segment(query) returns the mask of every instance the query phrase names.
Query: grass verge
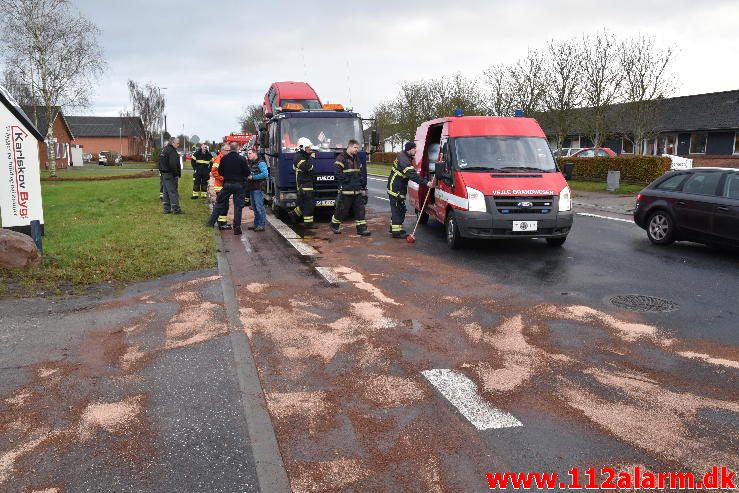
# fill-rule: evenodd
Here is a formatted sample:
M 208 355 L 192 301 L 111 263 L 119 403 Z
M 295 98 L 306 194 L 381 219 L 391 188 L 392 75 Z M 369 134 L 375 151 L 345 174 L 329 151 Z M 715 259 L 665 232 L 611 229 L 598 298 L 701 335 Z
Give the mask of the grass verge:
M 367 166 L 368 173 L 377 175 L 388 176 L 390 172 L 391 166 L 392 165 L 376 164 L 369 163 Z
M 186 176 L 179 181 L 183 215 L 163 214 L 159 196 L 159 178 L 149 178 L 108 181 L 80 181 L 42 182 L 42 192 L 45 215 L 44 258 L 42 266 L 28 270 L 0 269 L 0 295 L 25 296 L 52 294 L 78 294 L 86 291 L 88 287 L 102 283 L 123 283 L 154 278 L 174 272 L 204 269 L 216 266 L 213 231 L 203 226 L 209 212 L 205 199 L 190 200 L 192 181 Z
M 607 192 L 606 187 L 606 183 L 602 182 L 596 182 L 576 180 L 569 180 L 568 183 L 573 191 L 602 192 Z M 622 184 L 612 193 L 618 195 L 634 195 L 640 192 L 644 187 L 644 185 Z

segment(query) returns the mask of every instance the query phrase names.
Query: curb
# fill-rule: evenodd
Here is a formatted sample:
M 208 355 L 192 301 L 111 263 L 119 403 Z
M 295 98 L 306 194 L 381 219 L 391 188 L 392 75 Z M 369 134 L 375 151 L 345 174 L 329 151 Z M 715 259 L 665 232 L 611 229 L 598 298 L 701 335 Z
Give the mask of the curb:
M 225 250 L 221 235 L 216 233 L 216 237 L 218 248 L 217 259 L 226 312 L 231 328 L 229 335 L 240 389 L 244 415 L 247 425 L 249 440 L 255 463 L 255 468 L 260 491 L 269 492 L 280 492 L 291 491 L 290 484 L 279 449 L 277 440 L 267 408 L 263 389 L 260 382 L 248 339 L 239 315 L 239 310 L 229 264 L 224 252 Z

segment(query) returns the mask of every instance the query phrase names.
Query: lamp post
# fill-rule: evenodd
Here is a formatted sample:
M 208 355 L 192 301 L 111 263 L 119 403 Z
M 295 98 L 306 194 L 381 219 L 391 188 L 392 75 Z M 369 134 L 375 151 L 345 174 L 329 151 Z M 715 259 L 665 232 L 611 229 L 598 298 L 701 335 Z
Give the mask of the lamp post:
M 164 129 L 163 131 L 160 127 L 160 148 L 162 148 L 162 150 L 164 146 L 163 144 L 164 140 L 163 135 L 164 131 L 166 131 L 166 117 L 163 113 L 164 106 L 162 104 L 161 108 L 160 119 L 160 125 L 163 119 L 164 121 Z M 159 94 L 161 100 L 162 94 L 162 90 L 166 90 L 167 88 L 160 87 L 159 90 Z
M 119 153 L 121 157 L 123 156 L 122 151 L 122 126 L 119 126 Z

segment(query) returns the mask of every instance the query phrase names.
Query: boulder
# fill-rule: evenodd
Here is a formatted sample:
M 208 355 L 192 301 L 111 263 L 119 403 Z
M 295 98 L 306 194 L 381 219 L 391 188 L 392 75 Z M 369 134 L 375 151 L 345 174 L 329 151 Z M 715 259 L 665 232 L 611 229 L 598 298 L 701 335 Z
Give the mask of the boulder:
M 24 268 L 41 264 L 41 256 L 33 240 L 30 236 L 12 230 L 4 229 L 0 229 L 0 267 L 7 268 Z

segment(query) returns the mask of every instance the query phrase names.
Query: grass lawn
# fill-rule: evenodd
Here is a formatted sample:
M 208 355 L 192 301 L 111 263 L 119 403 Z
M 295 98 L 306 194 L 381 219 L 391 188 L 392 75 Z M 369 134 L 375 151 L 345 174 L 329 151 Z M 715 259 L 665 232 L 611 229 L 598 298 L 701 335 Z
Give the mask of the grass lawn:
M 606 182 L 597 182 L 574 180 L 569 180 L 568 183 L 573 191 L 602 192 L 606 192 Z M 641 185 L 626 184 L 624 183 L 612 193 L 618 195 L 634 195 L 640 192 L 645 186 Z
M 386 177 L 390 174 L 391 165 L 375 164 L 370 163 L 367 165 L 368 173 L 377 175 L 381 175 Z
M 26 271 L 0 269 L 0 294 L 23 296 L 47 294 L 81 293 L 87 286 L 107 282 L 120 283 L 154 278 L 174 272 L 203 269 L 215 266 L 215 242 L 212 230 L 203 226 L 209 213 L 205 199 L 191 200 L 192 180 L 187 175 L 179 181 L 183 215 L 163 214 L 159 196 L 159 177 L 109 181 L 42 182 L 42 191 L 45 215 L 44 260 L 43 266 Z
M 61 169 L 57 170 L 57 178 L 82 178 L 107 176 L 130 175 L 136 175 L 150 168 L 129 169 L 116 167 L 114 171 L 94 168 L 90 169 L 86 167 L 84 168 Z M 50 178 L 50 172 L 47 170 L 41 170 L 41 178 Z

